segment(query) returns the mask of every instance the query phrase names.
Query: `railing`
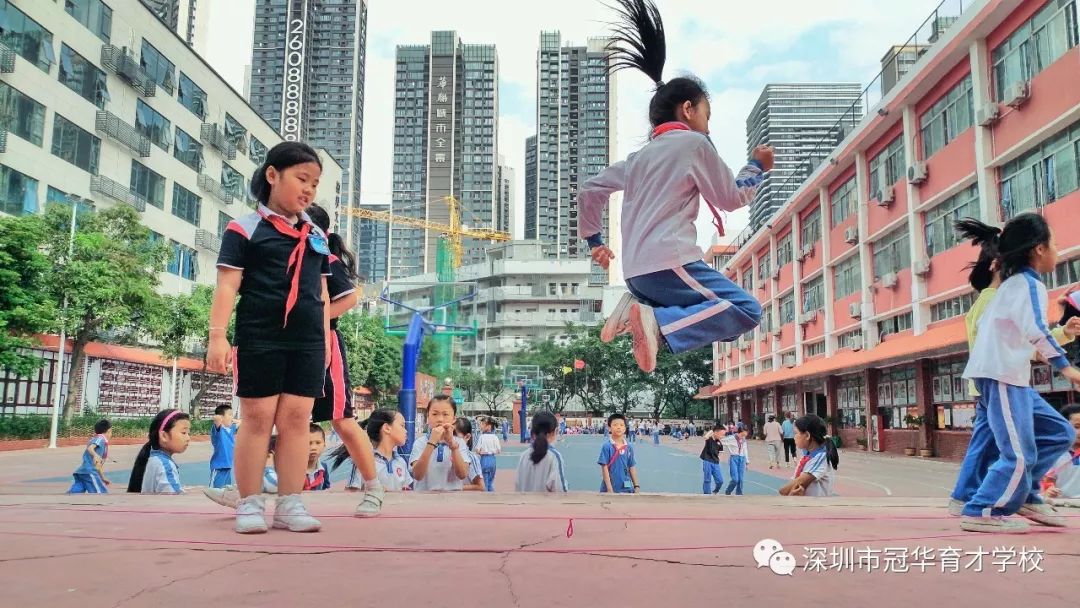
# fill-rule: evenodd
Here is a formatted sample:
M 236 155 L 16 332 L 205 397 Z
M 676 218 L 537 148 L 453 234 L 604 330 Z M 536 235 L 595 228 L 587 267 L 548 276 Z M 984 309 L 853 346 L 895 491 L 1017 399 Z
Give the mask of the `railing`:
M 5 130 L 0 130 L 0 153 L 6 153 L 7 133 Z
M 198 187 L 213 196 L 213 197 L 226 204 L 232 204 L 234 197 L 230 193 L 226 191 L 222 185 L 205 174 L 200 173 L 197 179 Z
M 229 141 L 220 127 L 215 123 L 203 123 L 200 132 L 200 139 L 205 143 L 218 150 L 227 159 L 232 160 L 236 158 L 237 151 L 235 144 Z
M 156 83 L 142 68 L 132 53 L 128 51 L 126 47 L 122 48 L 107 44 L 102 46 L 101 61 L 103 66 L 127 82 L 144 97 L 153 97 L 156 92 Z
M 104 176 L 96 175 L 91 177 L 91 182 L 90 187 L 91 191 L 99 193 L 120 202 L 126 203 L 141 212 L 145 211 L 147 202 L 144 198 L 133 192 L 127 187 Z
M 5 45 L 0 44 L 0 72 L 5 73 L 13 73 L 15 70 L 17 53 Z
M 197 247 L 201 247 L 210 251 L 217 252 L 219 251 L 221 243 L 221 239 L 216 235 L 206 230 L 199 228 L 201 229 L 196 229 L 195 238 L 195 243 Z
M 149 139 L 140 133 L 131 125 L 110 112 L 106 111 L 97 111 L 95 127 L 98 132 L 105 134 L 115 141 L 127 147 L 142 157 L 149 157 L 151 153 L 151 143 Z
M 780 208 L 786 206 L 797 193 L 802 184 L 810 178 L 849 135 L 853 133 L 863 119 L 864 113 L 875 107 L 887 92 L 885 77 L 890 69 L 895 71 L 896 55 L 893 60 L 878 73 L 830 130 L 828 135 L 819 140 L 805 156 L 804 161 L 799 170 L 791 174 L 781 183 L 773 187 L 774 192 L 788 192 L 792 193 Z M 937 42 L 945 31 L 968 9 L 979 0 L 943 0 L 906 41 L 897 47 L 917 50 L 917 58 L 907 73 L 917 71 L 919 64 L 931 45 Z M 750 224 L 732 242 L 740 251 L 757 233 Z

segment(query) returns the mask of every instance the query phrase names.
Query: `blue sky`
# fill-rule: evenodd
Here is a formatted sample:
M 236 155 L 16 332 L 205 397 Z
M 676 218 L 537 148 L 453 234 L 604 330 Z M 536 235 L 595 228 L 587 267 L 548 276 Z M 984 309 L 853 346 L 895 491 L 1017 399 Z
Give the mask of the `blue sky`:
M 765 84 L 772 82 L 837 81 L 867 83 L 879 72 L 881 57 L 892 44 L 904 42 L 937 6 L 938 0 L 886 2 L 879 0 L 771 0 L 764 8 L 740 1 L 656 0 L 669 32 L 667 77 L 690 71 L 705 80 L 713 95 L 712 139 L 729 165 L 741 165 L 746 154 L 745 119 Z M 535 57 L 541 30 L 560 30 L 564 41 L 584 45 L 589 37 L 603 36 L 612 14 L 599 0 L 549 0 L 529 3 L 492 0 L 370 0 L 369 13 L 362 200 L 374 202 L 388 201 L 391 183 L 394 51 L 397 44 L 426 44 L 433 29 L 455 29 L 467 44 L 496 44 L 500 65 L 500 152 L 517 173 L 517 207 L 523 203 L 524 139 L 533 133 L 535 118 Z M 244 65 L 249 64 L 253 0 L 219 1 L 211 5 L 212 40 L 207 58 L 238 89 L 242 89 Z M 617 78 L 616 134 L 620 157 L 629 153 L 642 143 L 648 127 L 645 117 L 651 86 L 643 75 L 622 71 Z M 729 235 L 745 226 L 745 211 L 729 217 Z M 708 221 L 699 221 L 699 241 L 707 245 L 711 234 Z

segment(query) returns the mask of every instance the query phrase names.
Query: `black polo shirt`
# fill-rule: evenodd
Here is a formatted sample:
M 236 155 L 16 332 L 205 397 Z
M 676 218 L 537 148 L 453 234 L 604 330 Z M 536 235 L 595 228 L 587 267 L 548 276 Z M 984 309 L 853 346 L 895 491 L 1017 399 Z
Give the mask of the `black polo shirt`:
M 710 432 L 700 456 L 701 459 L 715 464 L 719 464 L 719 454 L 723 449 L 721 442 L 715 439 Z
M 243 270 L 236 315 L 235 346 L 256 349 L 301 348 L 324 349 L 324 306 L 322 298 L 322 278 L 331 274 L 329 256 L 315 251 L 310 242 L 306 245 L 301 265 L 297 299 L 285 322 L 286 303 L 296 269 L 287 270 L 288 261 L 298 243 L 298 238 L 281 233 L 264 215 L 274 215 L 267 207 L 260 205 L 258 211 L 232 221 L 228 225 L 222 239 L 217 266 Z M 312 224 L 311 234 L 326 237 Z M 310 219 L 304 214 L 297 229 Z
M 356 291 L 355 285 L 349 276 L 348 271 L 343 262 L 336 256 L 332 254 L 329 257 L 331 275 L 327 279 L 328 293 L 331 301 L 335 301 L 351 293 Z M 331 329 L 337 329 L 339 319 L 335 318 L 331 320 Z

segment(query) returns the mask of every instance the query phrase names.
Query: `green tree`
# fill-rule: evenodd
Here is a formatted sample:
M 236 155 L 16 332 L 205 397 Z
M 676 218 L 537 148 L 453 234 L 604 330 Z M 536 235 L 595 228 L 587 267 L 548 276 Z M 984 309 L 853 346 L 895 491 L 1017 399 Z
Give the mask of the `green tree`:
M 33 335 L 48 331 L 55 323 L 56 310 L 46 290 L 45 278 L 49 269 L 49 261 L 40 249 L 46 235 L 45 224 L 37 214 L 18 217 L 0 217 L 0 285 L 4 285 L 0 292 L 0 368 L 19 376 L 27 376 L 41 366 L 43 359 L 22 350 L 34 345 Z
M 709 361 L 709 351 L 701 349 L 676 355 L 669 352 L 662 352 L 658 354 L 656 370 L 649 377 L 654 397 L 653 411 L 662 413 L 664 417 L 705 419 L 714 416 L 710 402 L 693 399 L 701 386 L 708 384 L 711 378 L 711 371 Z
M 467 368 L 456 370 L 452 377 L 454 386 L 466 391 L 470 400 L 482 403 L 490 416 L 498 416 L 508 408 L 503 407 L 512 402 L 513 395 L 503 387 L 503 370 L 498 367 L 489 367 L 479 371 Z
M 61 319 L 74 343 L 69 390 L 64 410 L 64 420 L 70 423 L 83 380 L 82 370 L 86 344 L 105 335 L 120 332 L 137 332 L 148 326 L 147 318 L 157 307 L 158 273 L 164 270 L 168 254 L 166 246 L 153 238 L 151 232 L 140 223 L 139 213 L 129 206 L 121 205 L 98 212 L 87 212 L 79 217 L 72 258 L 68 256 L 70 216 L 67 207 L 53 205 L 48 208 L 44 217 L 46 232 L 42 249 L 51 266 L 46 281 L 48 292 L 58 305 L 66 300 L 67 308 Z
M 401 382 L 402 362 L 402 342 L 399 337 L 386 335 L 382 317 L 355 312 L 343 316 L 339 321 L 338 328 L 345 340 L 349 366 L 350 383 L 356 387 L 363 386 L 372 391 L 374 400 L 382 404 L 395 393 Z
M 513 358 L 512 365 L 537 365 L 544 377 L 544 388 L 556 391 L 556 397 L 550 404 L 553 412 L 558 413 L 564 411 L 568 403 L 576 395 L 575 384 L 577 378 L 573 371 L 574 360 L 568 348 L 564 345 L 560 345 L 551 339 L 533 341 Z M 573 333 L 579 332 L 579 328 L 568 328 Z M 565 372 L 568 367 L 572 372 Z

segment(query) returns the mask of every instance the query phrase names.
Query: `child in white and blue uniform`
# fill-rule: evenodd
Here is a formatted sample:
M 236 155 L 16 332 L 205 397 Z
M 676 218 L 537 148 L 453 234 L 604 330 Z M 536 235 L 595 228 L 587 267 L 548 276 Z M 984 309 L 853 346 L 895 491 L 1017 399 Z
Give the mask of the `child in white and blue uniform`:
M 541 411 L 534 415 L 530 428 L 532 445 L 520 455 L 515 482 L 515 492 L 567 492 L 568 490 L 561 454 L 550 445 L 557 439 L 557 427 L 554 415 L 549 412 Z
M 149 440 L 142 448 L 136 459 L 128 485 L 128 492 L 150 494 L 180 494 L 185 492 L 180 483 L 179 470 L 172 455 L 186 451 L 190 440 L 190 416 L 176 408 L 159 412 L 150 425 Z
M 625 436 L 627 431 L 625 417 L 620 414 L 613 414 L 609 417 L 607 427 L 610 433 L 610 437 L 603 445 L 597 463 L 601 466 L 602 476 L 600 492 L 629 493 L 635 493 L 641 488 L 638 484 L 633 446 L 626 441 Z
M 1074 385 L 1080 386 L 1080 371 L 1071 366 L 1064 351 L 1047 329 L 1047 292 L 1039 274 L 1053 271 L 1057 262 L 1056 244 L 1053 233 L 1043 217 L 1026 212 L 1011 219 L 1000 232 L 994 227 L 983 225 L 987 241 L 996 243 L 1003 282 L 979 321 L 976 340 L 963 376 L 974 381 L 985 403 L 987 420 L 1000 453 L 987 472 L 975 494 L 962 509 L 961 529 L 978 532 L 1023 532 L 1029 528 L 1024 521 L 1005 519 L 1014 513 L 1046 526 L 1063 527 L 1067 523 L 1040 497 L 1040 482 L 1055 462 L 1073 443 L 1076 433 L 1070 424 L 1030 386 L 1031 360 L 1037 352 Z
M 414 444 L 409 458 L 411 475 L 415 480 L 414 489 L 418 491 L 461 491 L 464 486 L 464 481 L 469 472 L 469 450 L 467 445 L 461 438 L 454 435 L 456 404 L 449 396 L 437 395 L 429 401 L 427 409 L 427 421 L 431 429 L 430 434 L 420 436 Z
M 827 435 L 827 427 L 821 418 L 813 414 L 808 414 L 795 421 L 793 425 L 794 437 L 797 449 L 805 454 L 799 461 L 793 478 L 778 491 L 783 496 L 806 496 L 817 497 L 833 495 L 833 482 L 839 462 L 839 455 L 834 442 Z
M 233 411 L 230 405 L 220 405 L 215 409 L 210 435 L 213 452 L 210 463 L 211 472 L 209 486 L 215 488 L 224 488 L 233 484 L 232 470 L 233 466 L 233 455 L 235 443 L 235 436 L 240 422 L 233 419 Z
M 1070 450 L 1062 454 L 1051 469 L 1044 477 L 1042 487 L 1044 494 L 1051 504 L 1061 506 L 1080 507 L 1080 435 L 1078 435 Z M 1070 404 L 1061 409 L 1061 413 L 1080 434 L 1080 405 Z
M 111 435 L 111 422 L 105 419 L 96 422 L 94 427 L 95 435 L 89 441 L 82 455 L 82 462 L 80 466 L 73 474 L 74 481 L 68 492 L 72 494 L 83 493 L 107 493 L 108 480 L 103 476 L 103 465 L 108 453 L 108 448 Z
M 729 455 L 729 471 L 730 481 L 725 491 L 725 495 L 731 495 L 734 491 L 735 495 L 743 495 L 743 487 L 746 469 L 749 464 L 749 457 L 747 439 L 747 429 L 741 425 L 734 435 L 725 436 L 723 440 L 728 447 Z

